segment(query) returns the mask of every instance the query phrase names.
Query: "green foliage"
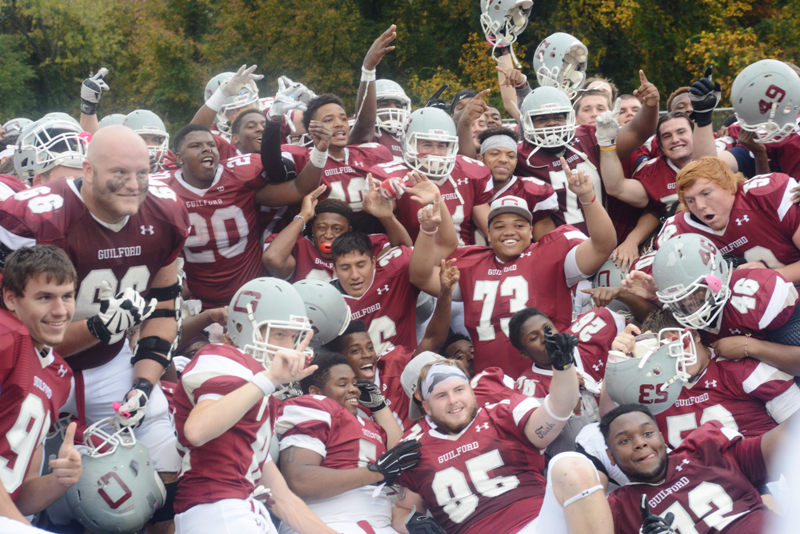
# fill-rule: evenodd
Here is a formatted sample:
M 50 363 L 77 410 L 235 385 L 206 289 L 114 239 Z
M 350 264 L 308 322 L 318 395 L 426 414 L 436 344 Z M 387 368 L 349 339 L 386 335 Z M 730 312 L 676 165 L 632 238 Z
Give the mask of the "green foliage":
M 103 98 L 100 115 L 148 107 L 160 115 L 172 131 L 187 123 L 201 103 L 205 83 L 218 72 L 237 70 L 240 65 L 257 63 L 265 79 L 260 83 L 262 94 L 274 94 L 281 73 L 305 83 L 319 93 L 334 92 L 343 97 L 352 114 L 364 55 L 375 38 L 392 23 L 397 25 L 396 49 L 381 61 L 378 76 L 400 82 L 418 107 L 443 83 L 451 85 L 445 99 L 466 86 L 476 90 L 491 88 L 490 103 L 501 104 L 493 63 L 480 29 L 478 0 L 337 0 L 229 0 L 223 3 L 205 0 L 0 0 L 0 121 L 23 114 L 33 118 L 58 108 L 77 116 L 80 81 L 105 65 L 111 90 Z M 638 87 L 640 67 L 660 89 L 663 101 L 677 87 L 690 84 L 708 64 L 715 64 L 715 78 L 724 83 L 724 99 L 737 72 L 751 62 L 768 56 L 794 62 L 800 60 L 800 0 L 536 0 L 530 24 L 514 48 L 529 76 L 531 54 L 541 39 L 556 31 L 566 31 L 581 39 L 590 48 L 590 74 L 612 79 L 625 94 Z

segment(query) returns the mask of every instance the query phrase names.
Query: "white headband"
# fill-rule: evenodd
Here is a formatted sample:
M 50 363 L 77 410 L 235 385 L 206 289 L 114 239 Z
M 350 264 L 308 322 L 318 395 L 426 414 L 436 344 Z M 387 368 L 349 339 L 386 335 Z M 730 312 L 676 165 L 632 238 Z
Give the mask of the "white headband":
M 481 145 L 481 156 L 488 150 L 495 148 L 506 148 L 512 150 L 516 153 L 517 151 L 517 144 L 509 135 L 498 134 L 487 138 Z
M 439 363 L 431 366 L 423 382 L 420 393 L 424 401 L 427 400 L 430 395 L 436 387 L 445 382 L 454 379 L 469 383 L 467 376 L 457 367 L 450 365 Z

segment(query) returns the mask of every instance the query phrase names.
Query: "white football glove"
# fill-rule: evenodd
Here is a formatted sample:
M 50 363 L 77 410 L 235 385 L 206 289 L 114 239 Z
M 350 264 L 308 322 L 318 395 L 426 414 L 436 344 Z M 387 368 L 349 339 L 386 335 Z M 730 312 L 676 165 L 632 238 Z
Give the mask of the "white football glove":
M 140 324 L 152 314 L 157 304 L 157 299 L 152 299 L 148 304 L 141 295 L 132 288 L 127 288 L 114 298 L 111 285 L 103 279 L 100 290 L 100 313 L 88 319 L 87 326 L 90 332 L 103 343 L 109 345 L 116 343 L 122 339 L 129 328 Z
M 295 109 L 304 111 L 307 109 L 306 102 L 301 101 L 301 97 L 305 98 L 310 94 L 313 99 L 314 94 L 307 89 L 304 85 L 292 82 L 289 78 L 282 76 L 278 80 L 279 89 L 268 112 L 268 118 L 272 121 L 277 122 L 288 112 Z
M 280 92 L 282 84 L 284 88 L 294 88 L 294 99 L 302 102 L 307 105 L 317 96 L 315 93 L 303 84 L 299 82 L 294 82 L 289 78 L 285 76 L 280 76 L 278 81 L 279 85 L 279 90 Z
M 146 413 L 149 397 L 152 394 L 153 384 L 143 378 L 138 378 L 129 392 L 126 394 L 126 398 L 120 406 L 116 408 L 116 412 L 114 422 L 121 427 L 131 427 L 135 428 L 141 425 Z M 127 398 L 131 392 L 135 393 L 129 398 Z
M 264 75 L 257 75 L 252 72 L 257 68 L 257 64 L 248 68 L 246 64 L 241 66 L 233 77 L 221 86 L 221 91 L 226 97 L 230 97 L 238 95 L 242 89 L 251 81 L 255 82 L 262 79 Z
M 607 111 L 596 117 L 596 137 L 599 147 L 608 149 L 615 147 L 617 137 L 620 127 L 618 121 L 618 117 L 620 113 L 621 103 L 621 99 L 617 98 L 613 111 Z
M 81 103 L 80 107 L 83 114 L 90 115 L 96 115 L 98 104 L 101 97 L 102 93 L 109 90 L 109 86 L 105 83 L 103 79 L 108 73 L 108 69 L 102 67 L 96 75 L 86 79 L 82 82 L 81 91 Z

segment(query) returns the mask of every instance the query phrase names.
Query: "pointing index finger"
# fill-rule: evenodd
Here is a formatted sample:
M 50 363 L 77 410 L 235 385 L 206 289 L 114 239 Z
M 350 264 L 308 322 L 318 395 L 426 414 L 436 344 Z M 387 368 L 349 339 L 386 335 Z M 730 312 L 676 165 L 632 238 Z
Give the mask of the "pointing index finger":
M 639 72 L 641 85 L 648 83 L 648 81 L 645 74 L 643 70 L 640 69 Z
M 474 97 L 473 96 L 473 100 L 481 100 L 483 97 L 491 92 L 491 89 L 484 89 Z

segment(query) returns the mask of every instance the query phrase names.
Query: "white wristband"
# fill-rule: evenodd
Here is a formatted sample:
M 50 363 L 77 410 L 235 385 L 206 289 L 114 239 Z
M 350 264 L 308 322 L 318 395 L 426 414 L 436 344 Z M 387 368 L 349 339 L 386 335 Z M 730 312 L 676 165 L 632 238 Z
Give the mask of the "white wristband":
M 554 414 L 551 410 L 549 406 L 549 402 L 548 400 L 550 395 L 548 394 L 544 399 L 543 403 L 547 412 L 549 416 L 557 421 L 562 422 L 568 421 L 571 418 L 572 414 L 571 414 L 566 417 L 560 417 Z
M 364 82 L 372 82 L 376 80 L 376 71 L 375 69 L 371 70 L 367 70 L 366 68 L 362 66 L 362 74 L 361 81 Z
M 323 152 L 314 147 L 310 153 L 310 163 L 316 167 L 321 168 L 325 168 L 328 156 L 328 151 Z
M 271 395 L 276 389 L 274 384 L 261 372 L 256 372 L 251 380 L 251 382 L 261 389 L 265 397 Z
M 207 107 L 213 111 L 218 112 L 224 104 L 228 97 L 222 92 L 222 87 L 220 86 L 215 92 L 205 103 L 206 107 Z

